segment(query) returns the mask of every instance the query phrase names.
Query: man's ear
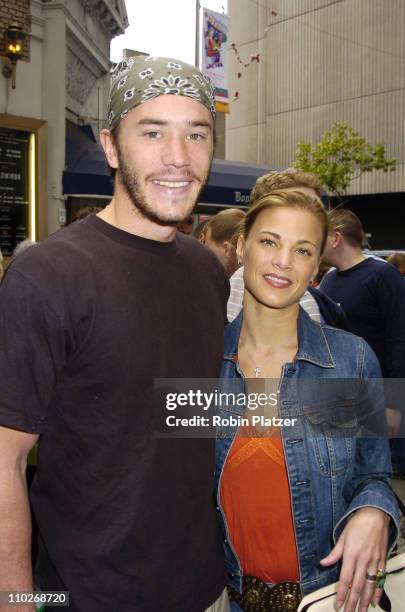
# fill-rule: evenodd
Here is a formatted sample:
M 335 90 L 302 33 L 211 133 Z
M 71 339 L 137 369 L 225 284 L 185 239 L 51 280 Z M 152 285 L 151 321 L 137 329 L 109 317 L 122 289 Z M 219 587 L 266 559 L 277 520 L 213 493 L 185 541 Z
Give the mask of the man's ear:
M 232 256 L 235 252 L 235 248 L 230 241 L 224 241 L 223 246 L 225 253 L 225 254 L 227 257 Z
M 343 236 L 341 232 L 337 230 L 336 230 L 333 235 L 332 246 L 335 248 L 340 245 L 341 245 L 343 238 Z
M 245 243 L 244 237 L 242 235 L 238 238 L 236 250 L 238 262 L 238 264 L 242 264 L 243 262 L 244 253 Z
M 108 129 L 104 129 L 100 131 L 100 143 L 104 150 L 108 165 L 112 168 L 117 169 L 118 167 L 118 160 L 117 151 L 113 135 L 111 133 Z

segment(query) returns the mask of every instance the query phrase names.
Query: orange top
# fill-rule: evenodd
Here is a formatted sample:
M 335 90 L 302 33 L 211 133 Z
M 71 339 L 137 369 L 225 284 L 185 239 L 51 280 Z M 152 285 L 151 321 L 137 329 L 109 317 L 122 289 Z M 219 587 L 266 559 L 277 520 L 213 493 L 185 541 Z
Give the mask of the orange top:
M 241 428 L 233 443 L 223 471 L 220 494 L 222 507 L 225 513 L 232 545 L 238 557 L 245 575 L 253 575 L 266 582 L 277 583 L 288 580 L 299 581 L 299 571 L 293 521 L 289 485 L 281 436 L 261 438 L 243 437 L 247 432 Z

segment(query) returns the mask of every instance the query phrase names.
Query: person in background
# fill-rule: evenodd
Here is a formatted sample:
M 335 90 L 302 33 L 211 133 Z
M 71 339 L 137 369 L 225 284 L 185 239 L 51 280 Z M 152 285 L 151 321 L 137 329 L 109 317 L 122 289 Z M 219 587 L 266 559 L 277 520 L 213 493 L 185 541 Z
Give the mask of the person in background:
M 3 277 L 4 277 L 17 257 L 21 256 L 24 253 L 29 249 L 37 244 L 36 242 L 29 238 L 27 238 L 22 241 L 18 243 L 13 252 L 8 264 L 7 270 L 3 270 Z
M 81 220 L 85 218 L 89 215 L 92 214 L 96 214 L 102 211 L 103 209 L 101 206 L 93 205 L 89 206 L 86 206 L 81 208 L 73 214 L 70 223 L 73 223 Z
M 323 256 L 324 263 L 335 268 L 325 275 L 320 285 L 323 292 L 343 307 L 347 317 L 347 329 L 367 341 L 377 356 L 384 378 L 405 379 L 405 318 L 404 314 L 405 294 L 405 284 L 398 270 L 385 262 L 364 255 L 362 251 L 364 232 L 359 218 L 349 209 L 338 208 L 329 212 L 329 233 Z M 387 417 L 392 438 L 397 435 L 405 405 L 394 408 L 387 407 Z
M 393 254 L 388 257 L 386 261 L 397 268 L 402 276 L 403 277 L 405 277 L 405 253 L 401 253 L 399 252 Z
M 318 273 L 315 278 L 311 285 L 314 288 L 318 288 L 322 280 L 325 275 L 329 271 L 330 267 L 321 262 Z
M 405 477 L 405 419 L 402 415 L 401 423 L 396 438 L 391 441 L 391 447 L 394 475 L 394 477 L 403 478 Z M 390 264 L 396 267 L 405 280 L 405 253 L 398 252 L 389 256 L 386 261 Z M 403 388 L 401 395 L 404 398 Z M 404 526 L 405 524 L 405 518 L 403 518 Z
M 26 456 L 38 440 L 38 470 L 29 494 L 40 533 L 34 585 L 43 591 L 70 591 L 70 612 L 159 612 L 225 612 L 230 608 L 226 593 L 223 550 L 212 497 L 214 439 L 163 439 L 155 434 L 155 379 L 216 378 L 220 368 L 229 283 L 217 258 L 197 241 L 176 231 L 176 225 L 189 218 L 208 177 L 214 149 L 215 109 L 213 88 L 208 78 L 195 67 L 174 59 L 141 56 L 120 62 L 113 71 L 107 128 L 99 136 L 109 165 L 115 175 L 113 200 L 101 212 L 69 225 L 14 260 L 0 288 L 0 591 L 34 591 L 30 554 L 30 510 L 25 479 Z M 35 609 L 24 605 L 18 612 Z
M 234 235 L 238 232 L 238 227 L 245 217 L 245 213 L 239 209 L 232 208 L 221 211 L 211 218 L 205 227 L 205 234 L 204 243 L 218 258 L 222 264 L 228 277 L 232 275 L 238 267 L 238 263 L 235 244 L 233 240 Z
M 256 201 L 278 189 L 298 190 L 320 200 L 321 196 L 321 183 L 316 175 L 296 169 L 288 169 L 283 171 L 273 171 L 259 178 L 251 191 L 251 201 Z M 321 292 L 313 287 L 309 286 L 301 298 L 301 306 L 318 322 L 322 321 L 328 324 L 345 329 L 345 315 L 342 308 Z M 241 311 L 244 292 L 244 267 L 240 266 L 230 278 L 231 289 L 227 307 L 228 322 L 232 322 Z
M 245 409 L 240 402 L 219 406 L 217 415 L 226 421 L 217 434 L 217 460 L 215 476 L 215 491 L 218 514 L 223 533 L 232 611 L 249 610 L 253 599 L 256 610 L 296 611 L 301 596 L 341 579 L 334 607 L 338 610 L 366 612 L 370 603 L 376 604 L 381 597 L 388 546 L 393 549 L 398 533 L 399 512 L 389 481 L 391 473 L 388 442 L 378 429 L 384 419 L 384 408 L 378 361 L 366 341 L 347 332 L 317 323 L 300 307 L 300 299 L 317 270 L 328 233 L 327 215 L 320 201 L 298 191 L 280 190 L 252 200 L 238 244 L 238 255 L 244 261 L 245 281 L 243 310 L 225 330 L 222 382 L 225 390 L 244 391 L 248 398 L 268 397 L 271 401 Z M 370 417 L 376 419 L 377 436 L 362 430 L 361 423 L 370 425 Z M 250 415 L 259 415 L 271 423 L 255 424 Z M 272 418 L 286 418 L 285 424 L 273 424 Z M 357 430 L 347 423 L 357 416 Z M 353 379 L 353 385 L 342 385 L 342 379 Z M 366 415 L 362 409 L 363 404 L 371 413 Z
M 177 230 L 182 233 L 186 235 L 192 235 L 193 232 L 194 216 L 192 215 L 189 217 L 184 221 L 177 224 Z
M 36 242 L 30 239 L 31 238 L 26 238 L 26 239 L 17 244 L 13 252 L 11 261 L 10 262 L 23 253 L 27 250 L 36 245 Z
M 203 244 L 205 243 L 205 235 L 206 227 L 209 221 L 209 218 L 207 218 L 202 221 L 200 221 L 196 227 L 194 229 L 192 234 L 197 240 Z

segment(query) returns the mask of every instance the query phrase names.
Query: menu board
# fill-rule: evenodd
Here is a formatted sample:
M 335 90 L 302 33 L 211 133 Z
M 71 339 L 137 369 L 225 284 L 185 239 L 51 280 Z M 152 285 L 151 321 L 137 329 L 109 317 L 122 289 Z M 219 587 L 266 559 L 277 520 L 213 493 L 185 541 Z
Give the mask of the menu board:
M 29 236 L 29 148 L 30 132 L 23 131 L 0 127 L 0 248 L 4 256 L 11 256 L 17 244 Z

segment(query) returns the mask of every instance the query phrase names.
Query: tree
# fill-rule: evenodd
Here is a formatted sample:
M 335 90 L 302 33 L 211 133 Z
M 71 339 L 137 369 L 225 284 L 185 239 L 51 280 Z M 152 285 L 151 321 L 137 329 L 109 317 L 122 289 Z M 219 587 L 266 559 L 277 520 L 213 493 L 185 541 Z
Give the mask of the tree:
M 396 164 L 395 158 L 385 158 L 385 146 L 381 143 L 372 146 L 353 129 L 348 124 L 341 122 L 336 122 L 330 131 L 325 132 L 320 141 L 315 146 L 299 141 L 294 162 L 295 168 L 314 173 L 319 177 L 325 187 L 338 196 L 344 196 L 352 180 L 359 177 L 362 173 L 374 170 L 382 170 L 386 172 L 395 170 Z

